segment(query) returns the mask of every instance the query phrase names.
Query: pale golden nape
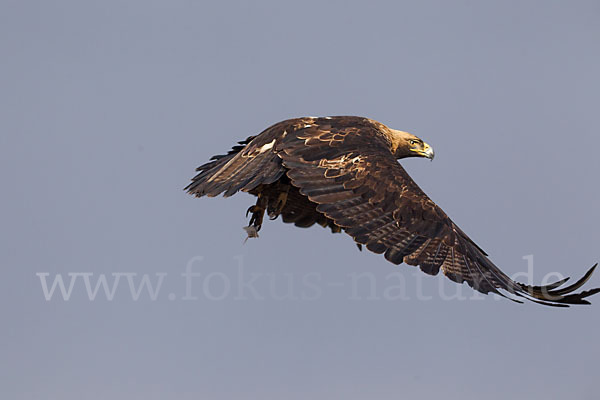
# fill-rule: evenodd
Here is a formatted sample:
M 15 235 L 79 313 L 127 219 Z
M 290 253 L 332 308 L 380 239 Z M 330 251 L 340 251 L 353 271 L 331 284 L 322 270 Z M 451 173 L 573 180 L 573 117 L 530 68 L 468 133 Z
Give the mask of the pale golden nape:
M 392 145 L 391 150 L 397 159 L 412 157 L 424 157 L 433 160 L 435 154 L 431 146 L 418 137 L 410 133 L 385 127 L 386 131 L 386 135 L 390 140 Z

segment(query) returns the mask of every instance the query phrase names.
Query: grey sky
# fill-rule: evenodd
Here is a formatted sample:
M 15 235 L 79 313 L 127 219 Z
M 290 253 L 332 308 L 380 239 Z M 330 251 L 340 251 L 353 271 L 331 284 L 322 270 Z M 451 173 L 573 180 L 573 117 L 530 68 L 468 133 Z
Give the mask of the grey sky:
M 0 281 L 0 397 L 8 399 L 320 399 L 475 398 L 597 398 L 600 297 L 593 306 L 561 310 L 494 300 L 444 300 L 443 294 L 471 297 L 473 292 L 442 277 L 427 277 L 404 265 L 395 267 L 376 254 L 358 252 L 348 237 L 313 228 L 304 230 L 267 220 L 259 239 L 244 243 L 245 210 L 254 200 L 244 193 L 228 199 L 194 199 L 182 191 L 197 166 L 278 120 L 305 115 L 362 115 L 420 136 L 436 149 L 436 161 L 410 160 L 403 163 L 420 186 L 509 274 L 528 270 L 524 256 L 533 254 L 535 283 L 552 271 L 577 277 L 600 258 L 598 205 L 600 70 L 600 3 L 596 1 L 464 1 L 354 2 L 48 1 L 0 0 L 0 176 L 3 183 L 0 238 L 3 277 Z M 68 302 L 56 295 L 46 302 L 38 272 L 68 278 L 68 273 L 124 274 L 112 302 L 100 294 L 90 302 L 80 275 Z M 135 302 L 126 281 L 148 274 L 154 283 L 157 274 L 167 273 L 155 302 L 144 290 Z M 205 257 L 193 265 L 193 294 L 198 300 L 183 300 L 186 264 L 196 256 Z M 363 271 L 376 281 L 374 296 L 368 284 L 354 294 L 350 277 Z M 407 300 L 386 298 L 386 289 L 404 278 Z M 258 300 L 252 292 L 237 293 L 239 281 L 257 275 Z M 295 296 L 279 300 L 272 290 L 288 293 L 288 278 Z

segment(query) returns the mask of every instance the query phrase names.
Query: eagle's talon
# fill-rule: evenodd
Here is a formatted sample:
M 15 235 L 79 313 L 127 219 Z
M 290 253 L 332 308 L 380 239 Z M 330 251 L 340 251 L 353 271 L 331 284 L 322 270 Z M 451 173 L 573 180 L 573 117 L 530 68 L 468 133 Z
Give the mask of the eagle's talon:
M 270 220 L 274 220 L 283 212 L 283 208 L 284 208 L 287 202 L 289 186 L 288 187 L 288 188 L 280 193 L 279 194 L 275 204 L 273 208 L 269 207 L 268 214 Z
M 282 211 L 287 202 L 289 186 L 286 191 L 279 193 L 275 209 L 276 214 L 281 214 Z
M 256 204 L 248 208 L 246 214 L 246 218 L 251 212 L 252 214 L 251 218 L 249 222 L 249 226 L 255 227 L 257 233 L 261 228 L 265 211 L 265 207 L 262 205 L 265 201 L 262 199 L 260 197 Z M 256 235 L 251 237 L 257 237 Z
M 257 232 L 258 231 L 259 231 L 262 225 L 264 210 L 260 211 L 262 212 L 253 212 L 252 216 L 250 220 L 249 225 L 255 227 Z
M 252 205 L 254 206 L 249 207 L 247 211 L 246 212 L 246 217 L 248 217 L 248 214 L 253 213 L 251 214 L 255 214 L 260 213 L 265 211 L 264 208 L 261 207 L 257 205 Z

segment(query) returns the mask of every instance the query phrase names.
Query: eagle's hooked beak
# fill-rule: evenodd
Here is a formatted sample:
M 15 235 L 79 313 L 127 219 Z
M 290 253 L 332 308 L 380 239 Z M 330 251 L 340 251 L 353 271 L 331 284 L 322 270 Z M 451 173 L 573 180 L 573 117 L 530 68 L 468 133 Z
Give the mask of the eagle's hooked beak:
M 421 149 L 414 148 L 410 150 L 418 154 L 419 156 L 433 160 L 435 155 L 433 148 L 429 145 L 426 143 L 424 141 Z

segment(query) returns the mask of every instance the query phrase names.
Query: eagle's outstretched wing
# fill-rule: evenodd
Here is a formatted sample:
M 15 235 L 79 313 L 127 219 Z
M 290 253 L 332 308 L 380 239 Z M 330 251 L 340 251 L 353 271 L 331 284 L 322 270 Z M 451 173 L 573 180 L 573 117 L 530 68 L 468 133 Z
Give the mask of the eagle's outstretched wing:
M 559 289 L 567 279 L 545 286 L 530 286 L 513 281 L 487 258 L 486 253 L 473 242 L 417 185 L 392 155 L 383 137 L 370 130 L 369 126 L 336 126 L 325 122 L 308 124 L 279 138 L 273 152 L 282 160 L 292 184 L 317 205 L 316 209 L 341 227 L 359 243 L 376 253 L 383 253 L 386 259 L 396 264 L 405 263 L 419 266 L 424 272 L 434 275 L 441 271 L 454 282 L 465 282 L 482 293 L 492 292 L 506 297 L 503 292 L 547 305 L 590 304 L 585 298 L 600 291 L 596 289 L 575 293 L 589 278 L 595 266 L 575 284 Z
M 214 197 L 220 194 L 228 197 L 239 191 L 245 191 L 257 196 L 263 196 L 269 198 L 269 207 L 273 208 L 281 191 L 285 191 L 287 199 L 285 206 L 279 213 L 283 222 L 292 223 L 299 227 L 309 227 L 315 224 L 331 228 L 332 232 L 338 232 L 342 231 L 332 221 L 316 210 L 316 205 L 305 196 L 299 193 L 298 189 L 290 187 L 289 180 L 285 175 L 286 170 L 276 150 L 287 133 L 302 128 L 311 119 L 297 118 L 283 121 L 269 127 L 259 134 L 241 141 L 226 154 L 213 156 L 210 161 L 197 168 L 198 173 L 184 190 L 198 197 L 206 196 Z M 279 179 L 287 182 L 281 186 L 276 183 Z

